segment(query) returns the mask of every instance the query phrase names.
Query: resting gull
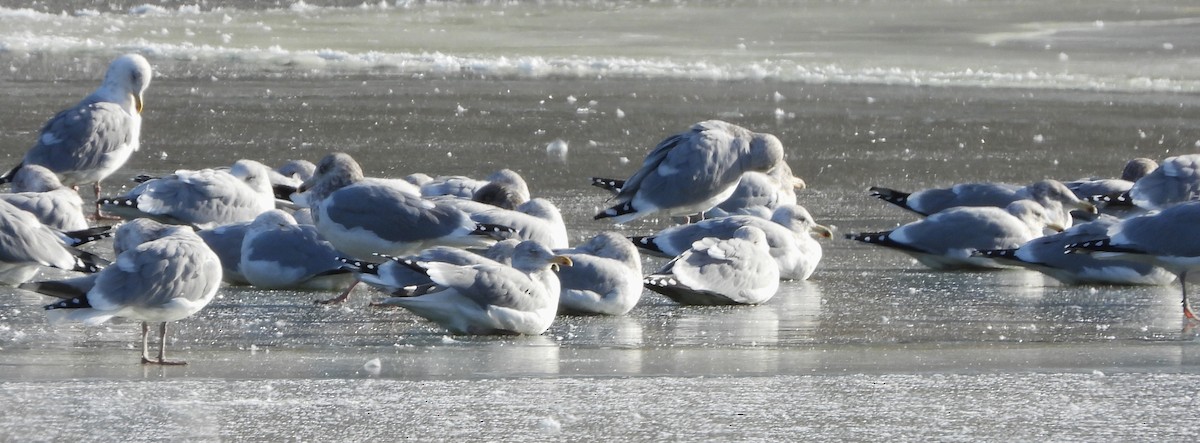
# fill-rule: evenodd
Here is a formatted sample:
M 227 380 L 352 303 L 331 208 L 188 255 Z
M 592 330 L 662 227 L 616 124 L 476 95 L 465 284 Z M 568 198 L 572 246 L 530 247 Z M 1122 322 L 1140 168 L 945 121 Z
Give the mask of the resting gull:
M 267 168 L 259 162 L 248 160 L 239 160 L 228 171 L 217 169 L 181 170 L 172 175 L 147 181 L 132 190 L 126 196 L 103 198 L 99 202 L 106 211 L 127 219 L 148 217 L 164 223 L 189 225 L 203 230 L 225 224 L 252 220 L 260 214 L 275 207 L 275 197 L 268 178 Z
M 324 290 L 341 289 L 352 283 L 353 275 L 341 267 L 342 263 L 337 260 L 338 253 L 331 244 L 320 237 L 313 225 L 298 225 L 292 216 L 283 211 L 274 209 L 259 215 L 248 227 L 241 244 L 239 266 L 243 278 L 253 286 L 264 289 L 291 289 Z
M 108 263 L 99 257 L 86 252 L 77 250 L 67 244 L 79 244 L 80 242 L 60 232 L 50 229 L 37 220 L 33 215 L 0 199 L 0 284 L 12 286 L 26 282 L 36 274 L 40 266 L 47 266 L 71 271 L 88 272 L 95 272 Z
M 769 219 L 748 215 L 739 215 L 705 220 L 697 223 L 676 226 L 662 230 L 655 235 L 631 238 L 633 243 L 647 253 L 665 257 L 674 257 L 689 249 L 694 242 L 707 237 L 730 238 L 737 229 L 744 226 L 753 226 L 763 231 L 772 256 L 777 262 L 782 279 L 806 280 L 813 274 L 823 254 L 822 248 L 813 235 L 829 239 L 833 232 L 827 227 L 817 224 L 805 207 L 794 205 L 782 205 L 774 211 Z
M 512 334 L 539 335 L 550 327 L 558 310 L 560 287 L 553 269 L 559 266 L 571 266 L 571 260 L 555 254 L 545 246 L 533 241 L 525 241 L 516 246 L 512 259 L 512 266 L 496 263 L 486 263 L 464 266 L 441 262 L 415 262 L 413 268 L 428 275 L 433 283 L 407 292 L 405 296 L 391 297 L 375 304 L 381 306 L 400 306 L 457 334 Z
M 951 208 L 960 207 L 991 207 L 1004 208 L 1014 201 L 1026 199 L 1035 201 L 1045 207 L 1051 221 L 1065 228 L 1071 226 L 1073 222 L 1071 212 L 1077 210 L 1096 215 L 1097 209 L 1093 204 L 1080 199 L 1060 181 L 1046 179 L 1039 181 L 1024 187 L 1000 183 L 972 183 L 958 184 L 948 188 L 937 188 L 908 193 L 880 187 L 870 187 L 870 195 L 921 215 L 926 216 Z
M 979 251 L 979 255 L 997 260 L 1002 263 L 1011 264 L 1038 271 L 1060 282 L 1070 285 L 1093 284 L 1147 285 L 1165 285 L 1175 280 L 1176 276 L 1167 270 L 1149 263 L 1127 260 L 1100 259 L 1086 254 L 1064 254 L 1064 248 L 1068 245 L 1106 237 L 1109 229 L 1120 221 L 1117 217 L 1102 214 L 1096 220 L 1076 225 L 1062 232 L 1034 239 L 1014 249 L 1000 249 Z
M 561 288 L 560 301 L 560 313 L 614 315 L 624 315 L 637 304 L 643 291 L 641 257 L 636 247 L 625 238 L 613 232 L 601 232 L 582 244 L 570 249 L 561 249 L 554 252 L 570 259 L 573 266 L 561 268 L 558 274 Z
M 646 288 L 668 297 L 681 304 L 692 305 L 728 305 L 759 304 L 767 301 L 775 295 L 780 285 L 779 269 L 772 259 L 763 231 L 753 226 L 743 226 L 736 230 L 732 238 L 720 239 L 709 237 L 693 243 L 690 249 L 670 261 L 656 272 L 645 277 L 644 284 Z
M 911 256 L 921 263 L 934 269 L 979 268 L 1003 268 L 992 259 L 973 256 L 974 251 L 983 250 L 1015 248 L 1041 235 L 1044 228 L 1063 230 L 1051 221 L 1044 207 L 1030 200 L 1019 200 L 1010 204 L 1004 209 L 993 207 L 960 207 L 948 209 L 890 231 L 849 234 L 845 238 L 900 251 Z
M 40 222 L 53 229 L 61 231 L 76 231 L 88 229 L 88 221 L 83 210 L 83 202 L 76 191 L 63 185 L 54 173 L 39 165 L 26 165 L 16 172 L 13 182 L 13 193 L 0 194 L 0 198 L 18 208 L 33 214 Z

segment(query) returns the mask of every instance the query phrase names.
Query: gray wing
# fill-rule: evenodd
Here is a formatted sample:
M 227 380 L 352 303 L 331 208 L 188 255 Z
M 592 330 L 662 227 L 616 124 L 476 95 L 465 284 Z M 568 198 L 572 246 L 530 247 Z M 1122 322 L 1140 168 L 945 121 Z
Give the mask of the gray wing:
M 596 293 L 600 298 L 625 286 L 626 279 L 633 278 L 640 281 L 641 277 L 640 272 L 634 273 L 622 262 L 611 259 L 582 254 L 571 254 L 567 255 L 572 261 L 572 266 L 562 267 L 557 273 L 561 287 L 565 291 L 571 290 Z
M 541 306 L 540 299 L 546 297 L 547 290 L 528 276 L 513 268 L 498 264 L 482 264 L 470 266 L 458 266 L 442 263 L 429 263 L 428 272 L 433 282 L 441 286 L 452 288 L 474 301 L 485 309 L 491 306 L 505 307 L 521 311 L 533 311 Z
M 380 264 L 376 276 L 362 275 L 362 281 L 389 291 L 410 286 L 416 286 L 431 283 L 430 277 L 424 273 L 415 270 L 399 260 L 407 260 L 421 264 L 435 262 L 461 266 L 468 266 L 476 264 L 490 263 L 494 261 L 475 253 L 458 248 L 442 246 L 436 246 L 424 250 L 416 255 L 404 258 L 390 259 Z
M 638 190 L 644 189 L 650 192 L 638 193 L 638 198 L 661 208 L 684 206 L 701 202 L 734 185 L 743 172 L 739 163 L 740 150 L 735 146 L 735 140 L 728 134 L 721 131 L 702 131 L 687 139 L 666 154 L 660 163 L 639 182 Z M 628 181 L 622 193 L 632 189 Z
M 738 183 L 732 195 L 707 213 L 706 216 L 717 216 L 729 214 L 736 214 L 745 209 L 756 207 L 761 207 L 772 209 L 784 203 L 795 204 L 795 193 L 791 193 L 792 201 L 781 201 L 780 184 L 778 180 L 767 174 L 752 171 L 744 174 Z
M 311 277 L 329 271 L 340 268 L 341 263 L 337 260 L 338 252 L 328 242 L 321 238 L 313 227 L 293 225 L 259 233 L 252 238 L 247 237 L 242 247 L 244 260 L 273 262 L 282 267 L 295 269 L 298 274 Z
M 0 203 L 0 261 L 11 263 L 36 263 L 71 270 L 75 264 L 74 256 L 67 250 L 61 238 L 54 232 L 40 223 L 30 214 L 14 207 L 7 203 Z
M 329 220 L 349 229 L 361 229 L 372 232 L 379 237 L 391 242 L 412 242 L 441 238 L 463 230 L 470 232 L 475 224 L 461 211 L 382 186 L 357 185 L 336 190 L 323 204 Z
M 259 194 L 236 177 L 224 172 L 207 170 L 186 174 L 180 174 L 177 180 L 156 180 L 149 182 L 141 195 L 137 197 L 138 209 L 147 213 L 159 215 L 167 215 L 184 222 L 199 225 L 214 225 L 251 220 L 260 213 L 273 207 L 273 196 L 269 204 L 265 196 Z
M 762 228 L 772 222 L 753 216 L 740 215 L 706 220 L 701 222 L 673 227 L 665 229 L 653 236 L 655 245 L 665 254 L 671 256 L 679 255 L 691 248 L 693 243 L 704 238 L 711 237 L 725 239 L 733 237 L 733 233 L 740 227 L 749 225 Z
M 1094 180 L 1082 180 L 1064 183 L 1079 199 L 1087 199 L 1091 197 L 1106 195 L 1116 195 L 1130 191 L 1133 185 L 1133 182 L 1117 179 L 1098 179 Z
M 671 271 L 679 280 L 681 284 L 695 290 L 706 291 L 724 295 L 737 302 L 746 302 L 745 295 L 748 290 L 765 286 L 766 282 L 778 283 L 778 266 L 768 254 L 758 254 L 753 243 L 739 240 L 706 242 L 699 248 L 694 248 L 675 262 Z
M 964 251 L 1015 248 L 1030 240 L 1029 229 L 1020 221 L 1002 209 L 991 207 L 976 207 L 972 208 L 952 208 L 933 215 L 926 219 L 902 226 L 892 231 L 889 237 L 893 241 L 934 254 L 944 254 L 954 251 Z
M 88 294 L 89 301 L 94 308 L 111 311 L 122 307 L 141 308 L 158 308 L 177 298 L 193 301 L 200 300 L 219 286 L 222 271 L 219 263 L 211 259 L 213 255 L 202 241 L 182 238 L 178 236 L 169 236 L 161 239 L 145 243 L 118 256 L 114 264 L 106 268 L 98 274 L 95 284 Z
M 1132 247 L 1152 255 L 1189 257 L 1200 256 L 1200 236 L 1190 235 L 1200 224 L 1200 202 L 1190 202 L 1167 208 L 1155 214 L 1129 218 L 1114 226 L 1109 232 L 1115 245 Z
M 133 141 L 134 131 L 131 117 L 119 105 L 105 102 L 79 104 L 75 107 L 62 111 L 46 123 L 35 146 L 28 151 L 23 163 L 41 165 L 61 175 L 65 172 L 100 168 L 113 161 L 104 155 L 119 150 Z M 64 180 L 65 185 L 79 184 Z
M 631 200 L 647 176 L 653 173 L 666 158 L 669 153 L 679 145 L 687 142 L 688 136 L 696 130 L 694 128 L 686 132 L 673 135 L 660 142 L 647 156 L 644 160 L 640 169 L 636 171 L 630 178 L 626 180 L 624 185 L 615 197 L 616 201 L 623 202 Z
M 76 231 L 88 228 L 88 224 L 82 208 L 82 200 L 76 192 L 67 189 L 47 192 L 30 192 L 10 194 L 0 194 L 0 198 L 18 208 L 32 214 L 43 224 L 53 229 L 61 231 Z
M 248 284 L 240 272 L 241 254 L 242 244 L 250 222 L 241 222 L 221 226 L 211 229 L 203 230 L 196 232 L 218 257 L 224 272 L 224 279 L 230 283 L 239 284 Z
M 1169 158 L 1162 163 L 1159 168 L 1135 182 L 1129 192 L 1135 205 L 1147 209 L 1160 209 L 1176 203 L 1196 199 L 1200 194 L 1200 155 L 1185 155 Z
M 1017 192 L 1021 188 L 1014 185 L 995 183 L 966 183 L 955 185 L 950 188 L 931 189 L 915 192 L 908 197 L 908 205 L 918 212 L 926 215 L 930 215 L 950 208 L 964 206 L 972 207 L 987 206 L 1004 207 L 1018 199 Z

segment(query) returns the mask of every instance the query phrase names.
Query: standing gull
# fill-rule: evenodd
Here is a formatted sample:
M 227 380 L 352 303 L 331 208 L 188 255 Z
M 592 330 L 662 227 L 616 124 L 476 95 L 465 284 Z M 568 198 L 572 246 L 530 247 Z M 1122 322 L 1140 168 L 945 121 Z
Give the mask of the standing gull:
M 845 238 L 897 250 L 913 257 L 921 263 L 933 269 L 982 268 L 1004 268 L 991 259 L 972 255 L 976 250 L 1015 248 L 1041 235 L 1044 228 L 1063 230 L 1051 222 L 1044 207 L 1030 200 L 1017 200 L 1003 209 L 992 207 L 961 207 L 948 209 L 890 231 L 849 234 Z
M 768 171 L 783 161 L 784 154 L 782 144 L 774 135 L 754 132 L 733 124 L 717 120 L 712 120 L 694 124 L 689 130 L 668 137 L 647 155 L 640 169 L 627 179 L 615 197 L 616 205 L 595 215 L 595 219 L 611 218 L 619 224 L 658 213 L 683 216 L 706 212 L 730 196 L 744 173 L 750 171 Z
M 116 243 L 129 243 L 121 238 L 132 234 L 145 242 L 121 251 L 113 265 L 96 274 L 73 279 L 22 284 L 20 288 L 64 299 L 46 306 L 51 320 L 72 320 L 95 326 L 114 317 L 131 318 L 142 321 L 142 362 L 148 364 L 177 365 L 186 363 L 179 361 L 169 361 L 165 359 L 166 323 L 191 316 L 207 305 L 218 291 L 221 280 L 221 268 L 217 258 L 202 240 L 187 227 L 163 227 L 143 222 L 119 227 Z M 149 322 L 160 322 L 160 346 L 157 358 L 149 357 Z M 153 231 L 128 233 L 149 226 Z
M 722 240 L 711 237 L 693 243 L 690 249 L 666 264 L 655 273 L 645 277 L 644 282 L 646 288 L 668 297 L 681 304 L 692 305 L 727 305 L 758 304 L 768 301 L 779 290 L 779 270 L 770 255 L 763 231 L 753 226 L 744 226 L 736 230 L 732 238 Z
M 463 266 L 437 262 L 416 262 L 414 267 L 429 276 L 431 284 L 410 292 L 407 296 L 390 297 L 375 305 L 400 306 L 457 334 L 515 334 L 538 335 L 546 331 L 553 322 L 559 303 L 560 286 L 553 269 L 558 266 L 571 266 L 571 260 L 555 255 L 548 248 L 534 241 L 525 241 L 516 246 L 512 260 L 512 267 L 495 262 Z
M 1194 227 L 1200 226 L 1200 202 L 1188 202 L 1170 207 L 1159 212 L 1125 219 L 1109 228 L 1105 238 L 1066 245 L 1068 251 L 1088 252 L 1101 259 L 1116 259 L 1147 262 L 1160 266 L 1176 274 L 1181 285 L 1183 315 L 1191 321 L 1200 321 L 1190 306 L 1187 295 L 1187 275 L 1200 269 L 1200 235 Z
M 145 58 L 135 53 L 117 57 L 109 66 L 101 86 L 75 106 L 62 111 L 47 122 L 41 131 L 36 144 L 27 152 L 21 163 L 0 178 L 0 183 L 11 181 L 14 174 L 26 165 L 41 165 L 57 174 L 64 185 L 71 186 L 94 184 L 95 196 L 99 198 L 101 181 L 121 167 L 139 146 L 143 94 L 151 79 L 151 67 Z

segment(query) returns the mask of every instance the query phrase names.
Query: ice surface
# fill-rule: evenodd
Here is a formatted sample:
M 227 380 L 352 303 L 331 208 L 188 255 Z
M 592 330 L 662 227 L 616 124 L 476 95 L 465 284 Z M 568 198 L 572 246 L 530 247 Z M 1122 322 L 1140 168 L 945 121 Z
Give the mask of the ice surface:
M 693 40 L 672 39 L 644 49 L 627 43 L 695 33 L 693 28 L 654 28 L 674 10 L 697 19 L 728 16 L 732 10 L 702 6 L 634 7 L 611 18 L 577 5 L 533 11 L 451 3 L 440 6 L 333 8 L 312 1 L 299 10 L 227 4 L 130 16 L 131 3 L 116 6 L 79 15 L 30 7 L 0 10 L 0 102 L 0 163 L 15 164 L 48 116 L 95 88 L 95 77 L 115 51 L 143 49 L 163 73 L 148 90 L 141 150 L 105 187 L 130 186 L 121 178 L 228 164 L 230 158 L 250 157 L 271 165 L 341 149 L 359 158 L 368 175 L 400 177 L 413 172 L 480 177 L 506 166 L 524 175 L 533 193 L 560 206 L 575 243 L 606 229 L 639 236 L 669 225 L 665 218 L 615 226 L 590 219 L 609 196 L 587 185 L 589 176 L 627 177 L 660 139 L 695 122 L 719 116 L 781 138 L 793 170 L 809 184 L 798 196 L 818 221 L 844 232 L 891 228 L 913 217 L 865 195 L 869 185 L 912 190 L 967 181 L 1029 181 L 1116 175 L 1130 157 L 1162 158 L 1195 148 L 1200 100 L 1189 92 L 1196 72 L 1179 62 L 1195 33 L 1182 32 L 1188 20 L 1132 22 L 1134 7 L 1111 1 L 1102 27 L 1072 6 L 934 3 L 939 8 L 822 4 L 764 10 L 796 25 L 773 31 L 759 23 Z M 825 241 L 825 259 L 810 282 L 785 282 L 771 302 L 759 307 L 681 307 L 651 293 L 626 317 L 562 317 L 545 335 L 533 337 L 456 337 L 404 311 L 367 307 L 379 294 L 360 288 L 344 306 L 313 306 L 333 294 L 225 288 L 206 310 L 171 327 L 171 352 L 188 367 L 145 368 L 136 361 L 140 325 L 122 320 L 97 328 L 48 326 L 41 296 L 0 288 L 0 440 L 255 439 L 355 440 L 412 438 L 490 440 L 607 439 L 758 440 L 1178 440 L 1192 436 L 1200 357 L 1195 331 L 1182 329 L 1178 288 L 1062 287 L 1028 271 L 932 272 L 897 254 L 840 241 Z M 388 23 L 408 29 L 365 28 L 378 42 L 349 31 L 344 44 L 326 37 L 336 23 Z M 555 139 L 592 141 L 561 163 L 543 152 Z M 1057 26 L 1068 21 L 1087 25 L 974 42 L 967 35 Z M 541 30 L 535 45 L 511 31 L 545 23 L 571 27 Z M 495 15 L 502 24 L 488 39 L 476 27 Z M 568 18 L 597 20 L 587 30 Z

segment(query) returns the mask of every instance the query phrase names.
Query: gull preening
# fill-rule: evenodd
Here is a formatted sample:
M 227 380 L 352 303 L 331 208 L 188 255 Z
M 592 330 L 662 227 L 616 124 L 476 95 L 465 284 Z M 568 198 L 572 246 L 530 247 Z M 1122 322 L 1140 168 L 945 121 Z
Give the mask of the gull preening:
M 640 169 L 624 181 L 614 199 L 617 204 L 595 215 L 595 219 L 610 218 L 619 224 L 660 213 L 670 216 L 689 216 L 707 211 L 728 198 L 745 172 L 752 171 L 769 171 L 783 161 L 784 151 L 781 143 L 774 135 L 754 132 L 724 121 L 710 120 L 695 124 L 689 130 L 670 136 L 658 144 L 646 157 Z
M 58 113 L 44 125 L 35 144 L 25 155 L 21 163 L 0 178 L 0 183 L 7 182 L 25 165 L 40 165 L 54 172 L 65 186 L 93 184 L 97 199 L 100 194 L 100 182 L 124 165 L 129 158 L 139 147 L 143 95 L 151 80 L 152 73 L 149 62 L 139 54 L 127 54 L 116 58 L 109 66 L 101 86 L 74 106 Z

